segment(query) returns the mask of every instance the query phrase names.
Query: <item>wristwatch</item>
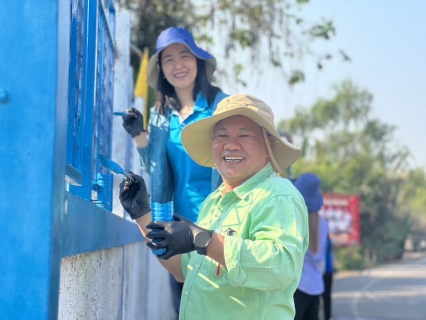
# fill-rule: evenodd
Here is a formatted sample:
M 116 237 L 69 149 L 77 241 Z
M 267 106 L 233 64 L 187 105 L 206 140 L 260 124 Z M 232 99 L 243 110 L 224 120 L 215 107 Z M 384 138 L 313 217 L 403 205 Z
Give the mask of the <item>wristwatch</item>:
M 203 255 L 207 255 L 207 248 L 210 243 L 212 239 L 213 231 L 211 230 L 205 230 L 207 231 L 202 231 L 196 234 L 195 238 L 194 239 L 194 246 L 198 254 Z

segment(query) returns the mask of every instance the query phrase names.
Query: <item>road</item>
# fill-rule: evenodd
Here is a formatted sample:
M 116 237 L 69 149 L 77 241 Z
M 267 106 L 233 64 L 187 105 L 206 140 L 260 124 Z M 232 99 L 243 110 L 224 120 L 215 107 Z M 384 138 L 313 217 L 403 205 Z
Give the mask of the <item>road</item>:
M 397 263 L 378 267 L 360 272 L 344 272 L 336 274 L 333 290 L 333 312 L 334 320 L 426 320 L 426 252 L 420 253 L 407 253 L 402 261 Z

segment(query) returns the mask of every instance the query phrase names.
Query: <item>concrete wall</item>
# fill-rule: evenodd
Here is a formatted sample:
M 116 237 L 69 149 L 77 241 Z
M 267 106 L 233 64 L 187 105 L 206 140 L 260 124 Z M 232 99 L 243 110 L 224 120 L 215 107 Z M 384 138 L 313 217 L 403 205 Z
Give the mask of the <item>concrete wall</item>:
M 127 320 L 142 319 L 159 320 L 178 319 L 173 309 L 169 283 L 169 275 L 149 250 L 144 243 L 140 242 L 120 247 L 82 254 L 62 259 L 58 319 L 65 320 L 88 319 L 120 319 Z
M 61 267 L 61 273 L 59 307 L 58 319 L 120 319 L 121 313 L 121 302 L 122 276 L 123 270 L 122 266 L 123 248 L 119 247 L 113 249 L 96 251 L 92 253 L 78 255 L 62 259 Z
M 147 265 L 146 261 L 147 249 L 145 243 L 136 243 L 125 246 L 78 255 L 62 259 L 61 267 L 60 296 L 58 319 L 70 320 L 75 319 L 123 319 L 127 320 L 138 319 L 145 319 L 146 299 L 148 292 L 146 283 L 147 279 Z M 173 319 L 168 317 L 155 317 L 151 319 Z

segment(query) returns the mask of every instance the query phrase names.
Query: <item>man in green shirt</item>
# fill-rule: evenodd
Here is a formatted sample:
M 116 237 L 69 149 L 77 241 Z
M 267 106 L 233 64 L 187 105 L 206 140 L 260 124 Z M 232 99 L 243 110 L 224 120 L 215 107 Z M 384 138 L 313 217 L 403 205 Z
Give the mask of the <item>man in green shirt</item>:
M 188 125 L 182 133 L 182 141 L 188 153 L 198 164 L 217 168 L 223 179 L 223 184 L 204 201 L 196 225 L 175 214 L 175 222 L 151 222 L 149 204 L 143 179 L 134 175 L 136 183 L 127 178 L 120 185 L 120 200 L 125 208 L 137 222 L 143 234 L 148 240 L 147 246 L 157 249 L 166 248 L 168 252 L 158 257 L 163 266 L 184 284 L 179 319 L 293 319 L 295 314 L 293 296 L 300 279 L 304 255 L 308 245 L 308 233 L 307 210 L 303 198 L 289 180 L 280 177 L 289 166 L 299 158 L 301 150 L 281 138 L 275 128 L 272 110 L 262 101 L 249 95 L 235 95 L 222 100 L 213 116 Z M 154 228 L 156 232 L 148 232 Z

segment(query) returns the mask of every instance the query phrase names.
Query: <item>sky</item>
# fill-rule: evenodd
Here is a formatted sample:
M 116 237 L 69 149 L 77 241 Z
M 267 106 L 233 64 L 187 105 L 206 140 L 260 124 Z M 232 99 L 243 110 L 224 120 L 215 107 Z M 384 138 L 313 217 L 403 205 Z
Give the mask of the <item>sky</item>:
M 290 89 L 285 83 L 279 71 L 266 65 L 262 65 L 263 71 L 261 75 L 247 67 L 243 75 L 249 84 L 245 87 L 234 84 L 221 85 L 224 91 L 231 94 L 240 93 L 249 93 L 263 100 L 274 110 L 276 122 L 284 118 L 290 118 L 297 107 L 310 107 L 319 98 L 331 98 L 333 94 L 332 85 L 350 78 L 358 87 L 366 89 L 374 96 L 372 114 L 382 122 L 396 127 L 395 136 L 398 145 L 406 146 L 412 153 L 411 164 L 426 168 L 426 0 L 411 0 L 407 1 L 397 0 L 312 0 L 303 7 L 302 14 L 304 18 L 313 22 L 318 21 L 323 17 L 332 20 L 336 29 L 336 36 L 329 41 L 317 41 L 313 48 L 318 52 L 334 54 L 334 58 L 324 64 L 323 70 L 317 71 L 315 60 L 307 57 L 300 62 L 306 75 L 305 82 Z M 342 48 L 353 60 L 349 63 L 343 61 L 336 53 Z M 218 64 L 224 63 L 219 57 Z

